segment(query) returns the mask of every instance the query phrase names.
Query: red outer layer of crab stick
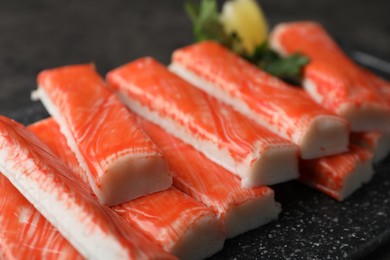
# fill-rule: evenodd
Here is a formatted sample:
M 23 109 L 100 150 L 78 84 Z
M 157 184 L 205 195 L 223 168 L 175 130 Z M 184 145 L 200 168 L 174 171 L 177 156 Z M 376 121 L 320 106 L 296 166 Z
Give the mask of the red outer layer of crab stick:
M 126 105 L 137 114 L 159 125 L 178 138 L 191 145 L 211 160 L 226 168 L 241 178 L 243 187 L 252 187 L 260 185 L 269 185 L 293 179 L 298 177 L 298 154 L 297 147 L 293 144 L 249 120 L 226 105 L 222 104 L 215 99 L 202 92 L 171 72 L 165 67 L 151 58 L 142 58 L 118 68 L 108 73 L 107 80 Z
M 210 256 L 222 249 L 224 241 L 226 237 L 224 226 L 217 218 L 215 213 L 202 204 L 174 188 L 169 189 L 144 196 L 123 204 L 111 208 L 126 221 L 143 233 L 146 236 L 167 251 L 175 255 L 181 259 L 202 259 Z M 69 148 L 64 137 L 61 133 L 58 125 L 53 118 L 49 118 L 35 123 L 29 127 L 41 140 L 47 144 L 56 155 L 73 168 L 78 173 L 85 174 L 79 166 L 76 158 L 74 154 Z M 89 185 L 85 180 L 85 185 Z
M 160 148 L 172 172 L 175 187 L 194 198 L 216 212 L 218 216 L 225 225 L 228 237 L 233 237 L 247 231 L 258 227 L 276 219 L 281 210 L 279 203 L 275 202 L 273 190 L 265 186 L 249 189 L 245 189 L 241 187 L 239 178 L 220 166 L 207 159 L 203 154 L 176 138 L 166 132 L 158 126 L 145 120 L 141 120 L 143 129 L 156 143 Z
M 108 208 L 98 203 L 80 183 L 79 178 L 75 177 L 70 168 L 51 153 L 49 148 L 36 136 L 22 125 L 4 117 L 0 117 L 0 170 L 19 191 L 85 258 L 98 259 L 154 259 L 159 258 L 174 259 L 174 257 L 153 244 L 144 236 L 122 220 Z
M 204 259 L 214 254 L 222 249 L 226 235 L 224 227 L 221 222 L 217 219 L 216 214 L 205 206 L 182 192 L 174 188 L 169 189 L 139 198 L 118 206 L 113 207 L 114 211 L 145 234 L 148 237 L 153 240 L 165 250 L 175 255 L 180 259 Z
M 301 171 L 300 180 L 310 186 L 325 193 L 326 194 L 335 199 L 341 201 L 348 197 L 365 183 L 369 181 L 374 173 L 372 165 L 372 152 L 368 149 L 352 145 L 350 145 L 349 151 L 342 154 L 336 155 L 310 160 L 302 160 L 300 163 L 300 169 Z
M 116 96 L 107 89 L 103 81 L 95 70 L 93 64 L 62 67 L 41 72 L 38 77 L 38 89 L 35 95 L 39 97 L 48 111 L 59 124 L 62 132 L 65 136 L 69 145 L 75 154 L 82 168 L 87 174 L 88 179 L 93 190 L 101 203 L 108 205 L 119 204 L 150 193 L 166 189 L 171 186 L 172 181 L 167 172 L 165 163 L 157 148 L 143 132 L 136 125 L 134 117 L 119 100 Z
M 84 259 L 63 236 L 39 213 L 7 179 L 7 178 L 0 173 L 0 258 L 5 259 Z
M 374 162 L 378 162 L 384 159 L 390 152 L 390 133 L 370 132 L 362 132 L 360 133 L 351 133 L 351 143 L 367 148 L 373 152 L 374 156 L 373 160 Z
M 352 131 L 390 131 L 390 109 L 389 94 L 384 94 L 383 91 L 389 93 L 389 83 L 382 79 L 360 68 L 347 57 L 327 33 L 321 25 L 313 22 L 294 22 L 292 23 L 284 23 L 277 26 L 272 33 L 270 42 L 272 47 L 282 54 L 290 54 L 295 52 L 299 52 L 309 57 L 310 63 L 304 68 L 304 80 L 303 84 L 305 89 L 312 97 L 315 101 L 331 111 L 348 119 L 351 123 Z
M 84 187 L 90 190 L 90 184 L 89 184 L 86 172 L 81 168 L 79 164 L 75 154 L 69 147 L 66 139 L 64 135 L 60 132 L 60 127 L 56 121 L 51 117 L 41 120 L 26 127 L 31 131 L 43 141 L 51 150 L 51 151 L 71 168 L 72 172 L 84 182 Z M 93 192 L 91 189 L 91 193 Z
M 211 41 L 204 41 L 175 51 L 172 57 L 172 62 L 170 69 L 199 88 L 211 95 L 232 106 L 238 111 L 249 117 L 279 135 L 299 145 L 302 159 L 310 159 L 340 153 L 347 150 L 349 125 L 346 120 L 329 112 L 311 100 L 307 93 L 299 88 L 295 88 L 260 70 L 256 67 L 228 50 L 221 45 Z

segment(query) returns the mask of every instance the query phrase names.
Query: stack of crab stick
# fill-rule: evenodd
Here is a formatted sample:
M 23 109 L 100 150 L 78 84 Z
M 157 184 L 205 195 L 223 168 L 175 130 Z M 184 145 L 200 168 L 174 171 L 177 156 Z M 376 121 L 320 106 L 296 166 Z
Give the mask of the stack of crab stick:
M 125 259 L 148 258 L 175 259 L 172 255 L 167 253 L 153 243 L 134 228 L 123 221 L 110 209 L 102 205 L 92 196 L 79 179 L 68 166 L 52 153 L 49 147 L 42 142 L 37 136 L 23 126 L 5 117 L 0 117 L 0 171 L 17 189 L 62 235 L 83 257 L 94 259 Z M 6 243 L 12 244 L 26 230 L 20 229 L 21 233 L 12 238 L 10 233 L 11 240 L 2 239 L 1 247 L 2 253 L 13 248 Z M 34 241 L 39 239 L 46 235 L 44 223 L 39 226 L 31 226 L 31 232 L 35 233 Z M 22 220 L 29 214 L 21 212 L 18 217 Z M 51 250 L 50 246 L 57 248 L 48 241 L 47 250 Z M 7 233 L 12 231 L 6 229 Z
M 92 189 L 102 204 L 111 205 L 119 204 L 147 194 L 166 189 L 172 184 L 171 177 L 167 172 L 165 163 L 156 146 L 135 123 L 135 118 L 120 102 L 118 98 L 107 89 L 103 80 L 95 70 L 92 64 L 83 65 L 67 66 L 41 72 L 38 77 L 38 89 L 33 95 L 41 100 L 49 112 L 59 124 L 62 132 L 65 136 L 70 147 L 76 155 L 81 167 L 86 173 Z
M 311 159 L 339 153 L 346 151 L 348 144 L 349 126 L 347 120 L 332 113 L 317 104 L 301 89 L 292 87 L 272 76 L 262 71 L 247 61 L 231 52 L 219 44 L 209 41 L 205 41 L 175 51 L 172 56 L 172 62 L 170 69 L 202 90 L 233 107 L 238 111 L 251 118 L 271 131 L 299 146 L 301 158 Z
M 131 62 L 108 73 L 107 81 L 129 108 L 139 115 L 159 125 L 171 134 L 194 147 L 207 157 L 241 178 L 243 187 L 252 187 L 262 185 L 269 185 L 293 179 L 298 177 L 297 160 L 297 149 L 294 144 L 282 138 L 263 127 L 252 122 L 229 107 L 212 98 L 171 72 L 164 66 L 153 59 L 148 57 Z
M 138 198 L 122 204 L 111 207 L 123 220 L 136 228 L 152 241 L 160 246 L 165 250 L 183 259 L 201 259 L 210 256 L 218 251 L 222 248 L 226 233 L 222 224 L 218 221 L 215 213 L 200 203 L 174 188 L 169 189 Z M 65 138 L 61 132 L 59 126 L 53 118 L 48 118 L 35 123 L 29 127 L 50 149 L 70 167 L 74 170 L 74 174 L 78 175 L 81 179 L 86 175 L 77 162 L 76 156 L 70 149 Z M 84 185 L 89 186 L 88 180 L 84 180 Z
M 337 200 L 343 200 L 371 179 L 374 172 L 372 164 L 384 158 L 390 150 L 390 84 L 353 63 L 334 42 L 320 25 L 310 22 L 279 24 L 271 35 L 270 41 L 273 48 L 283 55 L 300 52 L 309 57 L 310 63 L 303 70 L 303 89 L 289 85 L 264 72 L 217 43 L 209 41 L 194 44 L 174 51 L 169 69 L 148 56 L 111 70 L 104 81 L 91 64 L 66 66 L 43 71 L 38 75 L 38 88 L 32 96 L 41 100 L 52 117 L 32 124 L 27 128 L 5 117 L 0 117 L 0 243 L 0 256 L 7 258 L 34 257 L 38 258 L 149 259 L 203 259 L 221 250 L 225 240 L 277 219 L 282 207 L 275 200 L 273 190 L 266 186 L 297 179 Z

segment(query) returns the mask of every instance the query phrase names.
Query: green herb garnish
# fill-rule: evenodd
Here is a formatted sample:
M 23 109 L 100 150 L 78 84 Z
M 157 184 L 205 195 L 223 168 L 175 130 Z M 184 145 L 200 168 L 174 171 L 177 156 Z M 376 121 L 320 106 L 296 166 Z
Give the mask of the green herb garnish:
M 303 67 L 310 62 L 308 58 L 302 54 L 296 53 L 286 57 L 281 56 L 270 48 L 268 43 L 266 42 L 256 47 L 253 53 L 248 54 L 243 47 L 240 39 L 237 33 L 227 34 L 221 21 L 216 0 L 201 0 L 198 5 L 188 1 L 185 5 L 185 9 L 191 20 L 193 25 L 193 30 L 195 41 L 214 40 L 224 45 L 237 54 L 259 67 L 263 70 L 277 77 L 289 82 L 296 83 L 299 81 Z

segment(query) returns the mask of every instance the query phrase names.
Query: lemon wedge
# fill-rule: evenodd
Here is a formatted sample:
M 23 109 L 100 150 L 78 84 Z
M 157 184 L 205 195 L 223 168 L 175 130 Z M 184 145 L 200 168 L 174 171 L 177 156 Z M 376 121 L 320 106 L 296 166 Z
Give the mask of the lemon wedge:
M 220 18 L 226 32 L 230 34 L 235 32 L 241 40 L 243 47 L 248 54 L 252 54 L 256 46 L 260 45 L 267 39 L 268 31 L 268 25 L 264 15 L 260 7 L 255 0 L 231 0 L 224 3 L 221 14 Z

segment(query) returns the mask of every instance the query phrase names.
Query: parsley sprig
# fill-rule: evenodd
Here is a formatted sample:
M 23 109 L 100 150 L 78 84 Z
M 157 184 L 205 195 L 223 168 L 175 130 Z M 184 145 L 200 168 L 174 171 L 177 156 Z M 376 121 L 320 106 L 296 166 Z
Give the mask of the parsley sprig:
M 199 4 L 188 2 L 185 5 L 185 9 L 191 20 L 193 25 L 193 32 L 195 41 L 214 40 L 224 45 L 239 55 L 262 69 L 275 76 L 289 82 L 296 83 L 299 81 L 303 67 L 310 62 L 308 58 L 302 54 L 296 53 L 286 57 L 281 56 L 270 48 L 268 42 L 266 42 L 256 47 L 253 53 L 248 54 L 243 47 L 240 39 L 237 33 L 227 34 L 221 21 L 216 0 L 201 0 Z

